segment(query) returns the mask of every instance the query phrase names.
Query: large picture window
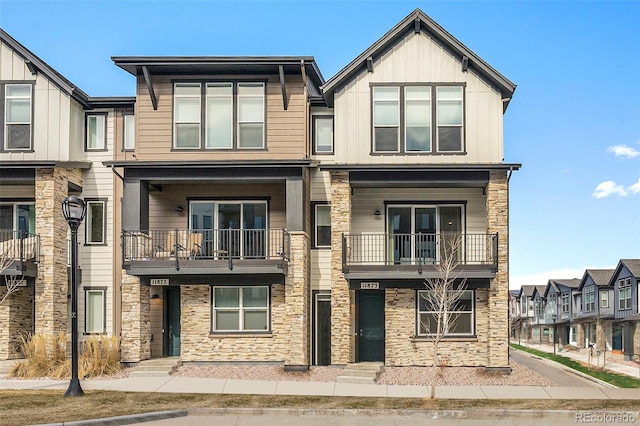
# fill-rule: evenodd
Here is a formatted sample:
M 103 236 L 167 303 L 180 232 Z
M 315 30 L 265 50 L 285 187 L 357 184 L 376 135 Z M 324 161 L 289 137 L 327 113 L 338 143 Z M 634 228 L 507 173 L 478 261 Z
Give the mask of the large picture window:
M 176 82 L 174 86 L 174 149 L 261 149 L 265 147 L 265 82 Z
M 105 325 L 106 297 L 105 298 L 106 289 L 102 288 L 97 288 L 85 287 L 85 333 L 98 333 L 100 334 L 105 333 L 106 329 Z
M 460 296 L 455 303 L 446 310 L 438 308 L 436 300 L 440 299 L 440 297 L 434 297 L 433 290 L 419 290 L 417 293 L 417 323 L 418 335 L 423 336 L 429 336 L 437 334 L 438 328 L 438 314 L 441 318 L 440 325 L 440 333 L 444 336 L 469 336 L 474 335 L 475 331 L 474 314 L 475 309 L 474 300 L 474 290 L 466 290 L 462 291 Z
M 106 202 L 101 200 L 87 200 L 86 227 L 86 244 L 106 244 L 105 236 L 106 222 L 105 220 L 106 216 Z
M 4 141 L 3 146 L 6 151 L 31 150 L 32 132 L 32 84 L 6 84 L 4 87 Z
M 265 286 L 252 286 L 250 287 L 212 287 L 212 331 L 217 332 L 262 332 L 269 331 L 270 327 L 269 315 L 270 309 L 269 287 Z
M 383 86 L 376 85 L 372 87 L 373 153 L 459 153 L 464 151 L 464 85 L 457 85 L 415 84 L 411 85 Z

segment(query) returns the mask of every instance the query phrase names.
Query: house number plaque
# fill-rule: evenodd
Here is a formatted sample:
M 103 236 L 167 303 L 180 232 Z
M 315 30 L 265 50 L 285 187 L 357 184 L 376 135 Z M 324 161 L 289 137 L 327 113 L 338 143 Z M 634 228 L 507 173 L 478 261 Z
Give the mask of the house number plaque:
M 169 279 L 165 278 L 161 279 L 150 279 L 150 285 L 155 286 L 168 286 L 169 284 Z
M 372 290 L 376 290 L 379 289 L 379 282 L 361 282 L 360 287 L 360 289 Z

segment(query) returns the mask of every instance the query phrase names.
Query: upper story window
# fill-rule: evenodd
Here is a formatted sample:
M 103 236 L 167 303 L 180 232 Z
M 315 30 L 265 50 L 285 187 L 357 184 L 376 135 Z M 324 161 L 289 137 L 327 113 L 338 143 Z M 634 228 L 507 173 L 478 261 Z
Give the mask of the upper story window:
M 327 248 L 331 246 L 331 207 L 327 204 L 315 204 L 314 227 L 314 248 Z
M 106 150 L 106 114 L 88 114 L 86 118 L 86 151 L 97 151 Z
M 325 115 L 316 115 L 313 119 L 313 153 L 317 155 L 324 154 L 333 154 L 334 148 L 334 121 L 333 116 Z
M 462 153 L 464 148 L 464 87 L 460 85 L 397 85 L 393 86 L 374 86 L 372 92 L 373 118 L 373 153 Z
M 124 114 L 123 117 L 123 149 L 126 151 L 131 151 L 135 149 L 135 116 L 132 114 Z
M 600 294 L 600 308 L 609 308 L 609 292 L 607 291 L 601 291 Z
M 7 151 L 23 151 L 32 149 L 32 84 L 6 84 L 4 87 L 4 122 L 3 131 L 4 135 L 3 148 Z
M 106 244 L 105 235 L 106 237 L 106 202 L 102 200 L 87 200 L 86 227 L 86 244 Z
M 631 302 L 632 294 L 631 281 L 630 277 L 619 281 L 619 287 L 618 291 L 619 301 L 619 309 L 623 310 L 632 309 Z
M 263 149 L 265 145 L 265 83 L 261 82 L 186 82 L 174 84 L 174 149 Z
M 568 313 L 569 311 L 569 294 L 567 293 L 562 293 L 561 296 L 561 312 L 564 313 Z
M 591 312 L 595 310 L 595 286 L 591 285 L 586 287 L 585 286 L 584 307 L 585 312 Z

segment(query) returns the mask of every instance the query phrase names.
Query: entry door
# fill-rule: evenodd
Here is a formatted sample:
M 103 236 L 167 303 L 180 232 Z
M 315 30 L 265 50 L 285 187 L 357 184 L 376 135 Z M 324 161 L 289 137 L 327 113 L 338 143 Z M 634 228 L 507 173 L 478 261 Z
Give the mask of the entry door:
M 358 347 L 357 362 L 372 361 L 377 361 L 384 362 L 385 349 L 384 306 L 384 291 L 360 291 L 358 294 L 358 319 L 357 323 Z
M 180 291 L 179 287 L 166 287 L 165 292 L 165 348 L 164 352 L 166 356 L 180 356 L 180 349 L 181 345 L 180 336 Z
M 314 343 L 315 351 L 315 365 L 331 365 L 331 298 L 330 294 L 323 293 L 319 293 L 315 295 Z

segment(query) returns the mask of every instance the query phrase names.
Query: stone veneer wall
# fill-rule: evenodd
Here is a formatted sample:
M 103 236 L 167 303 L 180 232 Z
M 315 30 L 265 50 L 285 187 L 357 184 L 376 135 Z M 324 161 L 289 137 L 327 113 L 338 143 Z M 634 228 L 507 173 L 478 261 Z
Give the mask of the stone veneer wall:
M 351 210 L 351 190 L 348 172 L 341 171 L 337 172 L 331 171 L 331 280 L 332 284 L 331 291 L 331 364 L 346 364 L 354 360 L 354 336 L 353 329 L 354 325 L 353 298 L 352 293 L 349 289 L 348 283 L 342 272 L 342 234 L 350 234 Z
M 290 232 L 290 256 L 285 287 L 285 301 L 287 316 L 285 327 L 285 335 L 290 337 L 289 351 L 285 360 L 286 365 L 294 365 L 305 366 L 310 364 L 309 313 L 310 289 L 309 262 L 310 255 L 309 250 L 309 238 L 305 232 Z
M 432 359 L 433 347 L 430 339 L 422 337 L 416 338 L 416 306 L 415 297 L 417 292 L 413 289 L 385 289 L 385 364 L 389 366 L 432 366 Z M 449 355 L 447 364 L 451 366 L 485 366 L 488 354 L 488 307 L 487 302 L 489 293 L 488 289 L 477 289 L 476 294 L 476 338 L 455 338 L 439 343 L 439 353 L 443 356 Z
M 82 171 L 78 169 L 50 168 L 38 168 L 36 172 L 35 180 L 36 216 L 36 231 L 40 236 L 40 259 L 35 287 L 35 333 L 53 334 L 68 331 L 67 296 L 69 290 L 66 264 L 67 236 L 68 226 L 62 213 L 61 203 L 68 194 L 68 186 L 69 182 L 82 186 Z
M 576 346 L 579 348 L 584 348 L 585 338 L 585 332 L 584 325 L 582 324 L 577 324 L 576 331 L 577 329 Z
M 635 321 L 634 327 L 633 342 L 633 353 L 637 355 L 640 355 L 640 321 Z
M 14 359 L 22 357 L 21 350 L 21 341 L 20 337 L 21 333 L 32 333 L 34 329 L 33 307 L 34 299 L 34 287 L 19 288 L 20 289 L 8 296 L 0 306 L 0 360 Z M 6 286 L 0 292 L 0 301 L 6 292 Z M 0 279 L 4 281 L 4 277 L 0 277 Z
M 180 287 L 181 291 L 181 358 L 183 362 L 211 361 L 218 362 L 234 362 L 238 361 L 259 362 L 284 362 L 290 354 L 290 337 L 287 333 L 287 309 L 285 301 L 285 286 L 278 284 L 271 286 L 271 326 L 272 330 L 270 334 L 211 334 L 211 312 L 209 286 L 205 285 L 185 285 Z
M 149 287 L 141 285 L 138 277 L 128 275 L 123 270 L 122 277 L 122 293 L 121 344 L 121 360 L 125 363 L 136 363 L 150 358 L 151 354 L 150 298 L 150 294 Z
M 508 319 L 508 260 L 509 223 L 508 216 L 508 183 L 506 170 L 495 170 L 490 172 L 490 177 L 486 190 L 487 233 L 498 233 L 498 268 L 495 279 L 491 279 L 488 302 L 489 311 L 488 332 L 488 357 L 486 361 L 486 367 L 508 367 L 509 363 L 508 356 L 508 332 L 509 328 Z

